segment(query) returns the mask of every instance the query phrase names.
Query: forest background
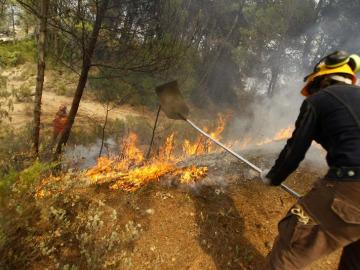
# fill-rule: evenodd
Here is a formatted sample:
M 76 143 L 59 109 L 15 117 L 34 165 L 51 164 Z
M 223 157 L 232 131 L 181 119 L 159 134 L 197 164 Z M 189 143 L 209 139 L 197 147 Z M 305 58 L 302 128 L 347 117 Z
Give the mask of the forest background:
M 158 103 L 154 90 L 157 85 L 173 80 L 178 80 L 180 88 L 191 108 L 193 117 L 200 123 L 214 128 L 218 113 L 230 115 L 224 138 L 261 135 L 265 137 L 289 125 L 295 120 L 301 100 L 300 91 L 303 78 L 323 56 L 335 50 L 341 50 L 360 54 L 360 0 L 258 0 L 76 0 L 0 0 L 0 184 L 1 202 L 4 207 L 13 195 L 13 186 L 20 181 L 26 188 L 54 169 L 71 170 L 91 166 L 98 156 L 109 155 L 114 148 L 119 148 L 118 141 L 132 130 L 139 134 L 140 143 L 145 150 L 149 143 Z M 68 106 L 68 121 L 64 132 L 52 149 L 52 120 L 59 106 L 64 103 Z M 168 134 L 175 131 L 180 140 L 193 134 L 180 123 L 171 124 L 162 118 L 163 124 L 155 139 L 155 149 L 160 146 Z

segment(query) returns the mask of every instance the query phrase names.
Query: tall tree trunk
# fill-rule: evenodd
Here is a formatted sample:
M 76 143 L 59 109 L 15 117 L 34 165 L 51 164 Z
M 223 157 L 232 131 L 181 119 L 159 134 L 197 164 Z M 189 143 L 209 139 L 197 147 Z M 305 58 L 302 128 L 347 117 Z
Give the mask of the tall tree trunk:
M 68 140 L 70 135 L 71 129 L 75 120 L 79 106 L 87 80 L 89 71 L 91 67 L 91 63 L 93 54 L 95 50 L 96 45 L 99 33 L 102 23 L 104 17 L 108 6 L 109 0 L 102 0 L 100 7 L 97 8 L 96 14 L 96 18 L 94 23 L 92 33 L 88 45 L 84 47 L 82 54 L 83 58 L 82 68 L 78 83 L 69 114 L 67 124 L 63 132 L 59 141 L 54 155 L 54 160 L 58 159 L 62 151 L 62 146 L 66 144 Z
M 303 51 L 302 66 L 304 70 L 309 70 L 309 69 L 313 63 L 311 63 L 310 54 L 312 47 L 312 42 L 317 33 L 316 32 L 315 30 L 311 30 L 307 35 L 306 38 L 306 42 L 305 40 Z M 321 10 L 323 8 L 325 0 L 319 0 L 314 12 L 313 18 L 311 22 L 314 26 L 319 19 Z
M 45 65 L 46 47 L 47 25 L 47 15 L 49 3 L 49 0 L 42 0 L 40 4 L 41 11 L 41 16 L 39 19 L 39 27 L 38 50 L 38 61 L 37 74 L 35 94 L 34 111 L 34 117 L 33 122 L 34 120 L 33 139 L 33 148 L 35 156 L 38 156 L 39 152 L 40 131 L 41 115 L 41 104 L 43 88 L 44 81 Z
M 12 29 L 13 43 L 15 43 L 16 36 L 15 25 L 15 15 L 14 4 L 12 4 L 11 7 L 12 24 Z
M 268 97 L 272 97 L 274 94 L 278 79 L 280 71 L 281 57 L 281 52 L 280 54 L 281 49 L 279 48 L 278 48 L 274 58 L 275 58 L 271 68 L 271 76 L 268 87 L 267 91 L 267 95 Z
M 279 71 L 280 71 L 278 66 L 272 68 L 271 73 L 271 78 L 268 87 L 267 93 L 268 97 L 272 97 L 274 94 L 278 79 L 279 75 Z

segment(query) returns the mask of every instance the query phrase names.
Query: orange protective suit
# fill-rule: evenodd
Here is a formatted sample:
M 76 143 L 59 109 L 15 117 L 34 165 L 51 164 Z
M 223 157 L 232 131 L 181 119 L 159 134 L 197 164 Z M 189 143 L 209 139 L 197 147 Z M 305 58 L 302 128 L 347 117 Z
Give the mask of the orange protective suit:
M 53 121 L 53 138 L 55 139 L 60 135 L 62 134 L 67 123 L 68 117 L 67 118 L 66 107 L 64 106 L 60 106 L 59 110 L 56 114 L 55 118 Z

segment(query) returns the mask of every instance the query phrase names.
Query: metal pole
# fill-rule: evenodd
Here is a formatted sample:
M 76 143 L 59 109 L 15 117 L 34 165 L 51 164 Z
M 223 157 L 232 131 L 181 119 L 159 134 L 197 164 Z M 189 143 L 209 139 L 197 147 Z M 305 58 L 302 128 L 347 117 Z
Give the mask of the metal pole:
M 158 120 L 161 109 L 161 104 L 160 106 L 159 104 L 157 113 L 156 118 L 153 129 L 152 134 L 151 142 L 150 143 L 146 157 L 148 159 L 149 159 L 154 139 L 156 127 L 157 127 Z
M 220 142 L 213 138 L 208 134 L 201 129 L 190 120 L 188 119 L 183 119 L 188 123 L 196 130 L 222 148 L 234 156 L 238 159 L 242 161 L 248 165 L 260 174 L 262 173 L 262 170 L 258 167 L 238 154 L 232 150 L 230 149 Z M 297 198 L 299 198 L 302 196 L 284 184 L 281 184 L 281 187 L 286 191 L 292 195 Z

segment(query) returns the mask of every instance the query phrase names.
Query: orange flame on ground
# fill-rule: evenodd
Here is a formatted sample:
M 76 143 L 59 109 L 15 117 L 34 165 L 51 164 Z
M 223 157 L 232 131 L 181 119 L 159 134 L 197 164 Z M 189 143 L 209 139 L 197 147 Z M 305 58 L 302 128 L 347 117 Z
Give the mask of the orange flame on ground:
M 276 135 L 275 134 L 274 141 L 282 140 L 290 138 L 294 129 L 292 126 L 288 126 L 290 127 L 280 130 Z
M 153 163 L 142 167 L 138 167 L 131 170 L 126 173 L 120 173 L 109 178 L 117 181 L 113 184 L 109 186 L 112 189 L 121 189 L 127 191 L 134 191 L 142 187 L 150 182 L 157 181 L 160 177 L 172 172 L 175 170 L 175 166 L 170 163 Z
M 97 184 L 110 183 L 110 189 L 121 189 L 127 191 L 134 191 L 151 182 L 157 181 L 163 176 L 169 174 L 179 177 L 179 183 L 184 184 L 194 183 L 207 175 L 208 167 L 198 167 L 194 166 L 182 168 L 176 167 L 176 162 L 183 160 L 189 156 L 207 153 L 214 150 L 208 141 L 199 135 L 193 143 L 186 139 L 182 144 L 183 154 L 176 156 L 174 152 L 174 134 L 169 135 L 165 140 L 164 144 L 160 149 L 158 155 L 150 160 L 144 160 L 144 155 L 137 145 L 137 135 L 131 132 L 123 141 L 122 146 L 122 154 L 118 157 L 111 159 L 104 157 L 99 158 L 96 165 L 86 172 L 86 176 L 90 178 L 92 182 Z M 219 139 L 221 134 L 225 128 L 226 120 L 223 116 L 219 115 L 217 128 L 209 134 L 214 138 Z
M 208 169 L 207 167 L 200 167 L 190 166 L 192 167 L 185 168 L 181 173 L 180 180 L 179 180 L 181 184 L 188 184 L 193 183 L 207 175 Z
M 177 177 L 180 184 L 189 184 L 194 183 L 205 177 L 208 171 L 208 167 L 199 167 L 193 166 L 182 168 L 176 167 L 176 162 L 181 161 L 190 156 L 213 152 L 214 148 L 206 138 L 199 136 L 192 142 L 186 139 L 182 144 L 183 153 L 175 157 L 174 148 L 174 133 L 168 136 L 156 156 L 149 160 L 144 160 L 144 153 L 137 145 L 137 135 L 134 133 L 129 133 L 127 137 L 123 139 L 121 149 L 121 155 L 112 158 L 100 157 L 95 166 L 82 173 L 94 184 L 109 184 L 109 188 L 115 190 L 119 189 L 131 192 L 135 191 L 151 182 L 155 182 L 165 175 L 172 175 Z M 292 126 L 279 131 L 272 139 L 267 139 L 255 143 L 251 137 L 245 139 L 238 145 L 245 147 L 250 144 L 261 145 L 275 141 L 282 140 L 291 136 Z M 58 176 L 51 176 L 43 180 L 36 194 L 40 198 L 54 193 L 55 191 L 49 183 L 60 183 L 62 178 Z M 226 120 L 223 116 L 219 115 L 218 124 L 214 131 L 208 133 L 215 139 L 220 139 L 221 135 L 225 128 Z M 57 191 L 61 191 L 61 187 Z
M 252 137 L 247 137 L 241 141 L 237 141 L 236 144 L 240 149 L 243 149 L 251 145 L 260 146 L 274 142 L 279 141 L 285 140 L 291 137 L 292 133 L 294 129 L 292 126 L 289 126 L 289 127 L 282 129 L 275 134 L 272 138 L 266 138 L 259 141 L 257 141 Z
M 186 157 L 187 156 L 191 156 L 203 154 L 215 151 L 215 147 L 209 140 L 205 138 L 201 135 L 200 134 L 192 144 L 189 140 L 185 139 L 182 146 L 183 151 Z M 219 113 L 218 117 L 218 121 L 217 126 L 215 130 L 209 133 L 210 136 L 218 141 L 221 137 L 221 135 L 225 128 L 226 124 L 227 121 L 230 116 L 225 117 Z M 202 129 L 206 132 L 208 132 L 208 129 L 206 127 Z

